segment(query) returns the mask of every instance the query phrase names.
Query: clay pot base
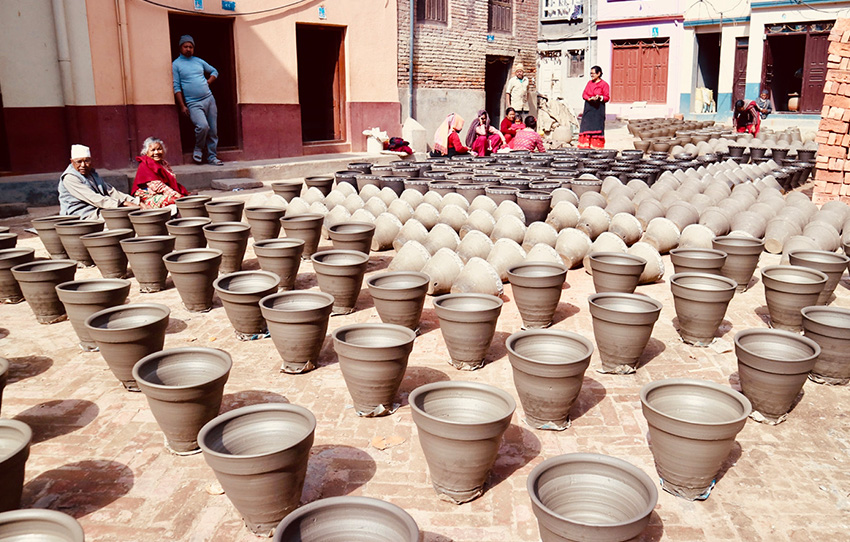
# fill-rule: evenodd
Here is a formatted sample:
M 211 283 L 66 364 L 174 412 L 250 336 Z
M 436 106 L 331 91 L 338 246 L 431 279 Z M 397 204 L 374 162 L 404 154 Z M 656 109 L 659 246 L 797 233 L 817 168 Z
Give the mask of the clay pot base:
M 270 333 L 267 329 L 263 332 L 254 334 L 250 334 L 235 332 L 236 338 L 241 341 L 249 341 L 258 340 L 266 338 L 270 338 Z
M 690 488 L 676 485 L 666 481 L 662 478 L 659 478 L 662 489 L 667 492 L 675 496 L 683 498 L 690 501 L 699 501 L 706 500 L 709 496 L 716 484 L 716 479 L 712 480 L 710 485 L 706 488 Z
M 178 451 L 172 448 L 169 443 L 167 437 L 163 434 L 164 446 L 167 451 L 173 455 L 180 456 L 189 456 L 199 454 L 203 451 L 199 446 L 194 449 L 186 451 Z
M 596 370 L 599 374 L 608 374 L 627 375 L 636 373 L 638 367 L 630 365 L 607 365 L 603 363 L 602 367 Z
M 811 372 L 808 376 L 809 380 L 818 384 L 834 386 L 841 386 L 846 385 L 850 382 L 850 378 L 836 378 L 820 375 Z
M 432 482 L 432 485 L 439 499 L 443 501 L 459 505 L 469 502 L 481 496 L 484 492 L 484 485 L 469 490 L 461 491 L 457 491 L 444 488 Z
M 313 370 L 317 367 L 315 365 L 312 361 L 308 361 L 303 363 L 289 363 L 285 362 L 281 367 L 281 372 L 288 374 L 300 374 L 308 372 Z
M 133 392 L 137 392 L 141 393 L 141 389 L 139 388 L 137 384 L 134 380 L 129 380 L 131 381 L 121 381 L 121 383 L 124 387 L 126 391 Z
M 768 417 L 754 408 L 749 416 L 753 421 L 767 425 L 777 425 L 785 421 L 788 416 L 802 399 L 805 392 L 801 391 L 794 400 L 787 412 L 778 417 Z M 808 378 L 811 379 L 811 372 Z
M 149 293 L 156 293 L 165 290 L 166 288 L 165 284 L 140 283 L 140 287 L 139 291 L 144 294 Z M 197 311 L 200 312 L 206 312 L 210 309 L 203 311 Z
M 523 419 L 524 422 L 531 427 L 537 429 L 542 430 L 563 431 L 567 429 L 571 426 L 571 421 L 569 417 L 564 421 L 546 421 L 533 418 L 526 413 L 525 417 Z
M 381 417 L 390 415 L 394 413 L 401 406 L 400 403 L 392 403 L 389 408 L 383 405 L 377 405 L 372 411 L 366 412 L 360 411 L 356 411 L 357 415 L 361 417 L 365 417 L 369 418 L 374 417 Z
M 56 315 L 38 316 L 37 314 L 36 318 L 39 324 L 48 325 L 57 323 L 65 321 L 68 319 L 67 314 L 61 314 L 63 315 L 55 316 Z
M 449 358 L 448 364 L 452 366 L 456 369 L 463 371 L 472 371 L 477 370 L 485 366 L 485 360 L 475 361 L 477 362 L 471 362 L 459 361 Z

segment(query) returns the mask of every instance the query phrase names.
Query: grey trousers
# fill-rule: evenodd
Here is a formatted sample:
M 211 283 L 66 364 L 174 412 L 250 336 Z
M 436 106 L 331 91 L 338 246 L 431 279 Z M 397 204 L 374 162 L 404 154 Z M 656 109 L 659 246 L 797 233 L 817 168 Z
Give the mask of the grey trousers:
M 192 157 L 196 160 L 201 160 L 203 156 L 203 152 L 205 145 L 207 152 L 207 160 L 212 161 L 216 159 L 218 138 L 217 133 L 217 106 L 214 98 L 211 94 L 208 98 L 187 105 L 189 112 L 190 118 L 194 126 L 195 134 L 195 144 Z

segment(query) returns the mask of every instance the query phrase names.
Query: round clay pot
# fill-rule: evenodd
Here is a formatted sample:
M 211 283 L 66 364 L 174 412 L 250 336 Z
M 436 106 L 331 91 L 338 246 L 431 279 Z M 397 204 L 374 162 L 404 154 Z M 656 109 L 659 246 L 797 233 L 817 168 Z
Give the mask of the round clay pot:
M 651 336 L 653 327 L 659 316 L 662 306 L 660 302 L 647 296 L 625 293 L 594 293 L 588 297 L 594 334 L 602 365 L 602 373 L 629 374 L 636 372 L 637 364 Z
M 0 250 L 0 303 L 18 303 L 24 300 L 23 294 L 17 281 L 11 271 L 11 267 L 34 261 L 34 249 L 30 248 L 14 248 L 8 249 Z
M 501 299 L 492 295 L 468 293 L 456 293 L 442 296 L 434 301 L 434 307 L 440 323 L 441 332 L 450 356 L 450 364 L 459 370 L 473 370 L 483 367 L 486 356 L 495 333 L 496 324 L 503 304 Z
M 594 178 L 576 178 L 571 181 L 571 190 L 580 198 L 582 194 L 589 191 L 600 192 L 601 190 L 602 181 Z
M 752 402 L 753 410 L 760 414 L 752 417 L 757 421 L 772 424 L 782 423 L 796 401 L 808 376 L 821 352 L 820 346 L 813 340 L 788 331 L 769 329 L 749 329 L 738 332 L 734 337 L 735 351 L 738 361 L 738 371 L 742 392 Z
M 105 223 L 101 220 L 71 220 L 73 221 L 59 222 L 55 223 L 54 227 L 69 258 L 75 260 L 81 265 L 87 267 L 95 265 L 90 254 L 79 237 L 88 234 L 103 231 Z
M 651 382 L 641 388 L 640 397 L 643 415 L 648 423 L 650 446 L 663 489 L 677 496 L 690 500 L 706 500 L 715 484 L 717 475 L 732 449 L 737 434 L 743 428 L 752 409 L 750 401 L 743 395 L 727 387 L 712 382 L 685 378 L 678 378 Z
M 515 202 L 517 201 L 517 196 L 519 192 L 518 188 L 510 186 L 487 186 L 484 193 L 498 205 L 503 201 L 509 200 Z
M 175 201 L 180 217 L 181 218 L 206 218 L 209 216 L 207 211 L 205 205 L 213 199 L 209 196 L 199 195 L 192 195 L 179 198 Z
M 637 467 L 623 460 L 600 454 L 572 453 L 549 458 L 535 468 L 528 477 L 527 488 L 532 505 L 532 510 L 537 519 L 541 538 L 544 542 L 555 541 L 579 541 L 614 542 L 637 539 L 646 528 L 658 499 L 658 493 L 653 480 Z
M 333 188 L 334 178 L 333 176 L 313 176 L 309 177 L 306 177 L 304 181 L 308 189 L 314 186 L 322 192 L 323 196 L 327 197 Z
M 365 254 L 369 254 L 376 225 L 363 222 L 343 222 L 330 226 L 328 229 L 329 235 L 335 250 L 351 250 L 360 252 Z
M 423 385 L 411 392 L 408 399 L 413 420 L 416 425 L 420 444 L 424 453 L 433 487 L 440 497 L 459 504 L 475 499 L 483 493 L 483 486 L 497 457 L 503 434 L 510 424 L 516 405 L 512 397 L 504 391 L 485 384 L 459 381 L 445 381 Z
M 131 229 L 113 229 L 84 235 L 80 237 L 103 278 L 124 278 L 127 274 L 128 259 L 119 241 L 133 237 L 135 232 Z
M 638 220 L 643 228 L 645 229 L 652 220 L 656 218 L 662 218 L 665 214 L 665 210 L 662 204 L 657 199 L 648 198 L 638 203 L 635 216 Z
M 282 372 L 295 374 L 309 371 L 315 367 L 323 346 L 334 299 L 330 294 L 313 291 L 290 291 L 269 295 L 260 301 L 261 312 L 267 323 L 271 338 L 283 360 Z
M 129 216 L 129 214 L 140 209 L 139 207 L 117 207 L 115 208 L 107 208 L 101 209 L 100 214 L 101 218 L 105 221 L 106 228 L 109 230 L 124 229 L 134 230 L 133 224 Z
M 140 391 L 133 377 L 132 368 L 141 358 L 163 349 L 165 333 L 169 320 L 170 309 L 164 305 L 152 303 L 137 303 L 114 307 L 97 312 L 87 318 L 85 322 L 86 329 L 99 348 L 101 354 L 112 372 L 128 391 Z
M 127 299 L 131 285 L 130 281 L 122 279 L 85 279 L 61 283 L 56 286 L 57 295 L 64 305 L 73 328 L 80 340 L 80 345 L 83 351 L 95 351 L 97 346 L 85 327 L 85 320 L 93 314 L 102 310 L 124 304 Z
M 821 352 L 809 376 L 810 380 L 819 383 L 835 385 L 844 385 L 850 382 L 850 357 L 846 356 L 850 348 L 850 310 L 845 308 L 810 306 L 802 309 L 804 334 L 820 346 Z
M 280 208 L 272 207 L 250 207 L 245 209 L 245 216 L 247 221 L 250 226 L 251 234 L 255 242 L 267 239 L 273 239 L 278 237 L 281 229 L 280 219 L 284 216 L 285 210 Z
M 137 362 L 132 369 L 132 376 L 146 397 L 151 411 L 166 439 L 166 449 L 178 455 L 187 455 L 200 452 L 197 440 L 200 429 L 208 422 L 218 415 L 221 405 L 224 387 L 228 379 L 232 364 L 231 355 L 221 350 L 199 347 L 184 347 L 168 349 L 148 355 Z
M 384 323 L 400 325 L 418 333 L 424 301 L 428 288 L 429 276 L 420 272 L 402 271 L 375 274 L 366 280 L 367 286 L 379 316 Z
M 332 337 L 335 351 L 339 360 L 339 365 L 357 414 L 363 417 L 374 417 L 392 414 L 400 405 L 394 399 L 405 373 L 416 334 L 406 327 L 382 323 L 364 323 L 344 326 L 332 331 Z
M 411 516 L 400 507 L 384 501 L 367 497 L 346 496 L 323 498 L 303 506 L 286 516 L 275 529 L 273 542 L 326 542 L 331 539 L 349 542 L 418 542 L 420 538 L 419 528 Z
M 789 263 L 794 266 L 800 266 L 815 269 L 827 275 L 828 279 L 816 303 L 818 305 L 827 305 L 835 289 L 839 282 L 844 271 L 850 264 L 850 257 L 842 254 L 818 250 L 793 250 L 788 253 Z
M 437 193 L 441 196 L 456 192 L 457 182 L 447 180 L 445 181 L 431 181 L 429 184 L 429 190 Z
M 703 273 L 719 275 L 726 259 L 726 254 L 720 250 L 697 248 L 678 248 L 670 251 L 670 256 L 674 269 L 674 273 Z
M 201 217 L 191 217 L 189 218 L 180 218 L 166 222 L 166 226 L 168 234 L 175 237 L 175 243 L 174 250 L 179 251 L 193 249 L 201 249 L 207 247 L 207 241 L 202 228 L 212 222 L 209 218 Z
M 280 290 L 292 290 L 295 282 L 300 264 L 302 251 L 305 243 L 303 239 L 289 238 L 278 238 L 255 242 L 253 248 L 261 269 L 274 273 L 280 278 Z
M 285 231 L 286 237 L 290 238 L 303 239 L 304 244 L 301 256 L 303 260 L 308 260 L 317 250 L 320 238 L 324 217 L 323 215 L 316 213 L 309 213 L 292 216 L 286 216 L 280 219 L 282 226 Z
M 362 287 L 363 278 L 369 259 L 369 255 L 353 250 L 328 250 L 313 254 L 311 258 L 320 290 L 334 296 L 333 314 L 349 314 L 353 312 Z
M 606 292 L 614 292 L 633 293 L 646 266 L 647 262 L 644 258 L 630 254 L 611 252 L 597 252 L 589 255 L 590 264 L 594 286 L 597 293 Z
M 372 170 L 373 163 L 369 162 L 354 162 L 346 164 L 348 170 L 356 171 L 361 173 L 370 174 Z
M 298 507 L 306 475 L 309 455 L 316 427 L 316 419 L 308 409 L 293 404 L 267 403 L 242 407 L 217 416 L 202 427 L 198 435 L 198 441 L 207 464 L 211 467 L 223 490 L 253 533 L 267 536 L 284 517 Z
M 507 270 L 508 278 L 511 284 L 515 302 L 522 318 L 524 328 L 528 329 L 545 328 L 550 326 L 559 303 L 568 268 L 560 264 L 544 262 L 527 262 L 512 267 Z
M 728 305 L 734 295 L 737 283 L 731 279 L 713 274 L 686 272 L 677 273 L 670 278 L 671 290 L 678 319 L 678 331 L 684 342 L 697 346 L 708 346 L 713 342 L 715 334 L 725 316 Z
M 25 475 L 25 466 L 29 455 L 29 451 L 32 438 L 32 430 L 25 422 L 9 419 L 0 419 L 0 512 L 6 512 L 20 508 Z M 3 525 L 0 523 L 0 533 L 3 533 Z
M 749 283 L 758 264 L 759 258 L 764 248 L 764 240 L 743 237 L 724 236 L 713 239 L 713 249 L 723 251 L 728 255 L 721 270 L 721 274 L 736 281 L 738 285 L 736 291 L 740 293 L 746 290 Z
M 770 324 L 773 328 L 796 332 L 802 332 L 802 315 L 800 310 L 805 307 L 817 304 L 818 298 L 824 287 L 828 278 L 826 274 L 812 268 L 795 266 L 772 265 L 761 268 L 761 275 L 765 290 L 765 296 L 770 317 Z
M 207 312 L 212 308 L 214 287 L 213 282 L 218 275 L 223 253 L 216 249 L 199 248 L 172 252 L 162 257 L 165 266 L 171 274 L 175 286 L 186 309 L 192 312 Z
M 80 220 L 79 216 L 55 215 L 33 219 L 32 224 L 38 235 L 42 243 L 52 259 L 68 259 L 68 256 L 55 228 L 56 223 L 64 222 L 74 220 Z
M 15 248 L 17 241 L 17 234 L 7 232 L 0 232 L 0 250 L 6 249 Z
M 403 181 L 405 189 L 410 189 L 415 190 L 419 192 L 424 195 L 428 192 L 428 186 L 432 179 L 424 178 L 405 178 Z
M 174 250 L 175 238 L 171 236 L 152 236 L 122 239 L 120 245 L 127 257 L 134 276 L 138 282 L 142 293 L 158 292 L 166 288 L 167 269 L 163 262 L 163 256 Z
M 73 517 L 61 512 L 45 509 L 26 509 L 0 513 L 0 541 L 15 541 L 23 539 L 34 542 L 42 541 L 47 542 L 85 542 L 84 530 Z
M 42 260 L 19 264 L 11 268 L 11 273 L 19 285 L 23 295 L 40 324 L 50 324 L 63 321 L 67 318 L 65 307 L 59 299 L 55 288 L 58 284 L 74 280 L 78 262 L 71 260 L 62 260 L 46 261 Z
M 241 270 L 250 231 L 250 225 L 240 222 L 214 222 L 202 227 L 209 247 L 222 251 L 222 259 L 219 271 L 224 274 L 236 272 Z
M 245 203 L 244 201 L 228 200 L 214 200 L 204 204 L 212 223 L 229 222 L 241 222 Z
M 267 325 L 262 315 L 259 304 L 260 300 L 278 291 L 279 277 L 273 273 L 265 271 L 243 271 L 220 276 L 213 284 L 214 288 L 222 302 L 226 313 L 239 339 L 244 340 L 260 338 L 268 333 Z
M 276 182 L 271 185 L 275 194 L 282 197 L 285 201 L 289 202 L 295 197 L 300 196 L 303 184 L 302 182 Z
M 695 224 L 699 221 L 700 215 L 697 209 L 692 204 L 685 201 L 677 201 L 668 207 L 665 217 L 673 222 L 677 226 L 680 231 L 690 224 Z
M 551 194 L 545 191 L 533 190 L 521 190 L 517 195 L 517 203 L 523 211 L 525 216 L 525 223 L 527 226 L 535 222 L 544 222 L 550 210 Z
M 153 209 L 137 210 L 132 212 L 128 215 L 134 229 L 138 236 L 163 236 L 168 234 L 166 224 L 171 218 L 171 208 L 162 208 L 160 209 Z
M 476 183 L 463 184 L 458 184 L 456 188 L 457 193 L 461 194 L 471 204 L 477 196 L 486 194 L 485 190 L 488 185 L 486 183 L 474 182 Z
M 355 179 L 356 178 L 358 193 L 362 192 L 365 187 L 370 185 L 374 185 L 380 189 L 380 176 L 363 173 L 356 175 Z
M 401 196 L 405 188 L 405 183 L 406 179 L 414 177 L 403 176 L 391 177 L 386 176 L 380 178 L 379 185 L 381 189 L 388 188 L 392 190 L 397 196 Z M 417 169 L 413 171 L 419 171 Z
M 513 333 L 506 341 L 506 347 L 512 368 L 514 384 L 525 414 L 524 421 L 535 429 L 564 430 L 570 426 L 569 411 L 579 395 L 585 371 L 589 365 L 594 348 L 589 340 L 575 333 L 552 330 L 530 330 Z

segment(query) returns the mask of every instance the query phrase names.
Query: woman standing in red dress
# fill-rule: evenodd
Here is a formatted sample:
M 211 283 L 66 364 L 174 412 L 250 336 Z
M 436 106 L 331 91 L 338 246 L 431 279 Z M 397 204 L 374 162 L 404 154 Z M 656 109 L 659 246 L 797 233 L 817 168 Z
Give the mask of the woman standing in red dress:
M 601 80 L 602 72 L 600 66 L 593 66 L 590 70 L 590 80 L 587 84 L 582 96 L 585 101 L 584 109 L 581 121 L 578 143 L 578 148 L 604 148 L 605 144 L 604 130 L 605 118 L 605 105 L 610 99 L 610 88 L 607 82 Z

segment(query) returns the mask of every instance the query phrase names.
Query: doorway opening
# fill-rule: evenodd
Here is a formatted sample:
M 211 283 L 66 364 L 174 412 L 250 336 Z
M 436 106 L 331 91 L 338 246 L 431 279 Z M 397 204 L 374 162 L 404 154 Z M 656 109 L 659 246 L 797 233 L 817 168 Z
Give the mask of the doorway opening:
M 180 54 L 178 43 L 181 35 L 188 34 L 193 37 L 195 44 L 195 55 L 214 67 L 220 73 L 211 86 L 218 110 L 217 123 L 219 141 L 218 150 L 236 149 L 239 145 L 239 132 L 235 60 L 233 41 L 233 19 L 227 18 L 169 13 L 169 32 L 172 61 Z M 179 118 L 182 153 L 191 153 L 194 147 L 194 127 L 190 120 L 181 114 Z
M 696 91 L 703 93 L 702 109 L 694 112 L 700 113 L 716 111 L 716 103 L 718 96 L 720 64 L 720 49 L 721 33 L 702 33 L 696 35 L 697 43 L 697 58 Z
M 0 172 L 6 172 L 11 171 L 11 164 L 9 148 L 9 142 L 5 124 L 5 117 L 2 98 L 2 93 L 0 93 Z
M 731 106 L 734 110 L 734 104 L 739 100 L 745 99 L 746 89 L 746 78 L 748 47 L 748 37 L 737 37 L 736 42 L 734 65 L 732 102 Z
M 489 115 L 491 120 L 491 124 L 498 126 L 502 118 L 503 113 L 507 106 L 505 102 L 505 91 L 511 66 L 514 58 L 501 56 L 486 55 L 485 80 L 485 108 Z
M 765 77 L 765 84 L 770 88 L 774 105 L 776 111 L 790 111 L 796 108 L 789 108 L 789 102 L 793 98 L 799 98 L 802 89 L 804 65 L 806 50 L 806 34 L 794 34 L 792 35 L 769 35 L 765 42 L 765 56 L 769 69 Z
M 345 100 L 344 53 L 345 27 L 302 24 L 296 24 L 297 69 L 302 135 L 303 143 L 334 142 L 344 141 L 346 132 L 344 109 Z

